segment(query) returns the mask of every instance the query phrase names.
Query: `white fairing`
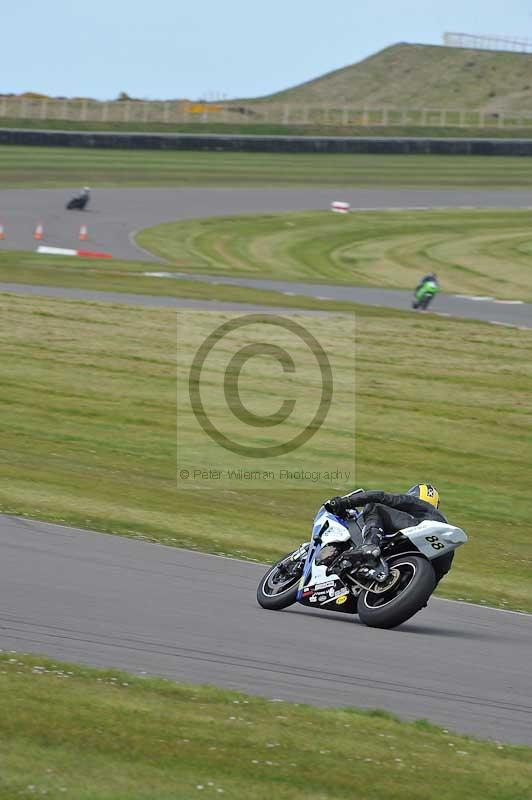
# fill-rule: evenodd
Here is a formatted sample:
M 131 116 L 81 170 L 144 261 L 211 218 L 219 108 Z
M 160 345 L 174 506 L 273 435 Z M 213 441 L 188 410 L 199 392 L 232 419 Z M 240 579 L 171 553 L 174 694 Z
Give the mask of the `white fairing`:
M 412 542 L 417 548 L 422 553 L 429 559 L 434 559 L 451 551 L 467 541 L 467 537 L 463 530 L 449 524 L 431 520 L 425 520 L 415 526 L 403 529 L 400 532 Z
M 349 530 L 343 525 L 333 520 L 329 519 L 329 526 L 325 533 L 322 536 L 322 546 L 333 542 L 341 542 L 348 541 L 350 538 Z
M 332 515 L 322 509 L 322 512 L 317 515 L 314 522 L 313 533 L 319 531 L 327 519 L 329 526 L 325 532 L 321 535 L 321 543 L 322 547 L 330 543 L 349 541 L 351 537 L 348 529 L 343 525 Z M 306 585 L 312 585 L 314 584 L 332 586 L 337 579 L 337 575 L 326 575 L 327 567 L 324 565 L 318 565 L 313 561 L 311 567 L 311 574 Z
M 326 521 L 328 522 L 328 527 L 321 537 L 321 543 L 324 545 L 336 541 L 346 541 L 350 539 L 350 535 L 348 529 L 337 520 L 334 516 L 330 514 L 322 507 L 316 517 L 313 524 L 313 537 L 320 531 Z
M 327 584 L 332 586 L 337 576 L 333 575 L 328 576 L 326 571 L 327 567 L 324 565 L 317 565 L 313 560 L 312 565 L 311 574 L 306 583 L 307 586 L 319 585 L 321 586 Z
M 330 543 L 339 542 L 344 542 L 350 540 L 350 534 L 347 528 L 329 515 L 327 515 L 329 526 L 321 538 L 322 547 Z M 327 575 L 327 567 L 324 565 L 317 565 L 314 561 L 312 565 L 312 570 L 310 583 L 319 585 L 326 584 L 332 586 L 337 578 L 335 574 Z

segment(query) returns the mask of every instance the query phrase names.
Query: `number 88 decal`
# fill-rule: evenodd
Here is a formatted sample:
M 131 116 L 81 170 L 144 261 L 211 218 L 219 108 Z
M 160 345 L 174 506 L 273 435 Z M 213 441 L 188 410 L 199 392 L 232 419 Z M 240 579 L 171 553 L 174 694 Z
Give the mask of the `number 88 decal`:
M 439 550 L 444 548 L 446 546 L 441 542 L 440 542 L 437 536 L 428 536 L 424 538 L 426 539 L 426 541 L 430 543 L 433 549 Z

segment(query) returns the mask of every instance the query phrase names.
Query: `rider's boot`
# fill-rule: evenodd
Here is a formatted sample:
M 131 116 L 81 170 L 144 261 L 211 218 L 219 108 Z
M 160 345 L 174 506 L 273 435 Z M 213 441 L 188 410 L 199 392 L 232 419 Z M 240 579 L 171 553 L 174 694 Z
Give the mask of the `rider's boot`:
M 352 567 L 356 561 L 362 561 L 370 566 L 376 566 L 379 562 L 381 551 L 380 546 L 383 536 L 383 529 L 373 526 L 368 528 L 364 527 L 363 532 L 363 543 L 359 546 L 347 550 L 342 553 L 342 564 L 347 561 Z

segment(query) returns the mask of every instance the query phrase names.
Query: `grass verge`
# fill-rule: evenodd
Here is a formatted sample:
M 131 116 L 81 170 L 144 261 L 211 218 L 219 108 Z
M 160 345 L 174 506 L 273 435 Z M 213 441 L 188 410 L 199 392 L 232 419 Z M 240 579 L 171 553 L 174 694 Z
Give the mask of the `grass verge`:
M 241 187 L 251 186 L 308 187 L 418 187 L 519 188 L 532 186 L 532 159 L 502 157 L 417 155 L 316 154 L 231 153 L 187 151 L 163 151 L 42 147 L 0 146 L 0 179 L 3 188 L 46 187 L 70 187 L 88 184 L 93 187 L 139 187 L 218 186 Z
M 103 267 L 95 265 L 94 259 L 72 258 L 64 256 L 49 256 L 21 251 L 0 252 L 0 283 L 8 283 L 73 288 L 90 290 L 164 296 L 189 299 L 252 304 L 315 310 L 323 310 L 324 304 L 317 299 L 301 296 L 288 296 L 278 292 L 219 284 L 215 285 L 192 280 L 150 277 L 143 273 L 164 271 L 167 267 L 149 262 L 126 261 L 114 260 Z M 352 302 L 329 301 L 326 307 L 328 311 L 353 311 Z
M 20 119 L 0 118 L 0 129 L 14 129 L 105 132 L 125 133 L 129 132 L 148 133 L 209 135 L 213 134 L 236 135 L 277 136 L 303 136 L 376 137 L 461 138 L 465 139 L 474 138 L 532 138 L 532 128 L 524 123 L 520 127 L 514 124 L 503 127 L 496 124 L 482 127 L 455 125 L 426 124 L 391 125 L 371 124 L 363 125 L 321 124 L 317 123 L 303 124 L 279 124 L 244 122 L 207 122 L 185 123 L 144 122 L 107 122 L 74 121 L 58 119 Z
M 338 353 L 338 388 L 323 442 L 309 450 L 314 470 L 349 459 L 356 443 L 356 475 L 345 481 L 288 479 L 259 485 L 244 481 L 215 482 L 198 477 L 176 487 L 176 314 L 166 310 L 2 295 L 0 325 L 2 380 L 0 403 L 3 424 L 0 505 L 2 511 L 203 550 L 263 560 L 274 559 L 307 537 L 312 511 L 328 496 L 357 484 L 400 491 L 424 478 L 436 484 L 442 493 L 445 513 L 468 532 L 471 541 L 459 552 L 454 569 L 441 586 L 446 596 L 532 611 L 528 566 L 530 562 L 529 507 L 524 486 L 529 484 L 532 402 L 532 333 L 469 322 L 407 315 L 375 308 L 356 308 L 356 436 L 352 429 L 351 353 L 346 344 L 352 323 L 349 318 L 300 318 L 325 345 Z M 207 438 L 191 416 L 180 416 L 179 461 L 204 467 L 239 463 Z M 233 315 L 185 311 L 186 345 L 194 352 L 215 327 Z M 279 406 L 268 371 L 254 370 L 246 376 L 246 403 Z M 221 421 L 228 417 L 224 398 L 216 393 L 227 355 L 221 352 L 204 376 L 212 387 L 213 411 Z M 295 359 L 304 385 L 308 375 L 308 362 Z M 186 392 L 187 370 L 180 365 L 177 385 Z M 298 451 L 291 456 L 290 467 L 298 467 Z M 279 525 L 279 512 L 290 508 Z M 302 424 L 297 411 L 293 424 Z
M 526 800 L 532 778 L 530 748 L 492 743 L 454 734 L 424 721 L 407 724 L 384 712 L 363 712 L 350 709 L 318 709 L 303 705 L 273 702 L 215 688 L 180 685 L 159 679 L 142 678 L 116 671 L 103 671 L 15 653 L 1 653 L 0 658 L 0 683 L 3 699 L 0 790 L 1 798 L 46 796 L 51 799 L 73 797 L 77 800 L 152 800 L 188 800 L 192 797 L 211 797 L 298 800 L 340 800 L 363 797 L 367 800 L 457 800 Z
M 355 285 L 412 290 L 421 275 L 431 271 L 437 271 L 443 291 L 532 301 L 532 235 L 530 227 L 530 211 L 478 210 L 356 212 L 346 216 L 324 212 L 314 212 L 254 215 L 168 223 L 143 230 L 136 237 L 142 247 L 171 262 L 177 263 L 180 271 L 260 278 Z

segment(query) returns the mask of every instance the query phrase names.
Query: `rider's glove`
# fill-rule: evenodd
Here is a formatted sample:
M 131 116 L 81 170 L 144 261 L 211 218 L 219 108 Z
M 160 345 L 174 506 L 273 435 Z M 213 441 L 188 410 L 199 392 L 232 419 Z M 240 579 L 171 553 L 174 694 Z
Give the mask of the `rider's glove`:
M 326 501 L 324 504 L 325 509 L 330 513 L 342 518 L 351 507 L 349 499 L 344 497 L 336 496 Z

